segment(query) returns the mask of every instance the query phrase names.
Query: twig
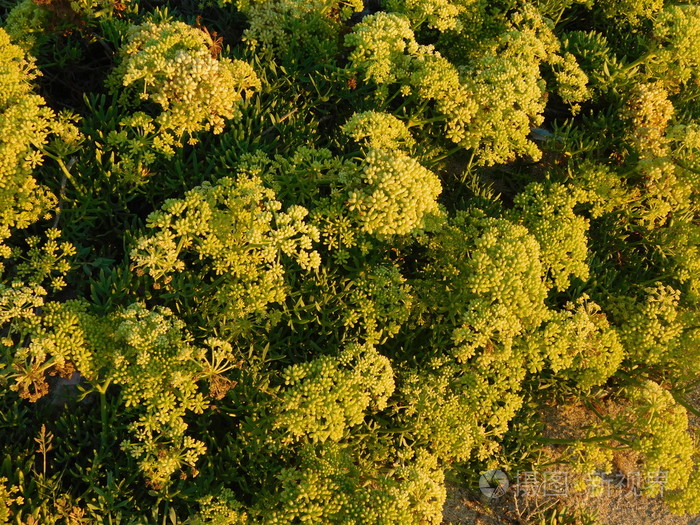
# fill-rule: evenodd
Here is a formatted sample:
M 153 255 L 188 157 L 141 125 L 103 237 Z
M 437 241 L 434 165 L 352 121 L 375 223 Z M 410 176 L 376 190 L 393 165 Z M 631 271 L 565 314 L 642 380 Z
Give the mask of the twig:
M 59 223 L 60 217 L 65 199 L 65 193 L 67 178 L 65 173 L 62 173 L 61 183 L 59 195 L 58 209 L 53 223 L 53 228 L 57 228 Z M 77 158 L 73 156 L 69 161 L 66 167 L 69 172 L 70 170 L 77 160 Z
M 284 115 L 274 124 L 270 126 L 261 133 L 261 135 L 264 135 L 274 130 L 277 125 L 283 122 L 290 117 L 295 113 L 298 111 L 298 107 L 296 107 Z

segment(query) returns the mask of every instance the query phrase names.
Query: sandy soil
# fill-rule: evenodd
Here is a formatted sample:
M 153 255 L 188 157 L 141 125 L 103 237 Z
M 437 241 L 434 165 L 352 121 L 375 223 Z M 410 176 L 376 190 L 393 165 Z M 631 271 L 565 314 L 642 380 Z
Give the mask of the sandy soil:
M 613 462 L 614 469 L 611 474 L 596 478 L 602 487 L 599 491 L 570 489 L 578 479 L 588 488 L 590 478 L 583 479 L 571 473 L 562 474 L 567 467 L 560 467 L 552 473 L 549 485 L 545 485 L 542 474 L 528 478 L 521 474 L 520 485 L 510 472 L 511 483 L 503 496 L 490 500 L 478 491 L 470 491 L 464 488 L 452 486 L 448 488 L 448 497 L 444 508 L 443 525 L 499 525 L 504 524 L 527 525 L 533 524 L 542 525 L 568 524 L 575 525 L 700 525 L 700 515 L 679 516 L 672 514 L 659 496 L 650 498 L 643 495 L 634 482 L 638 459 L 630 454 L 616 453 Z M 580 438 L 581 429 L 595 420 L 595 416 L 581 406 L 555 407 L 546 408 L 544 415 L 545 426 L 544 437 L 555 438 Z M 567 508 L 569 519 L 553 520 L 551 516 L 555 509 Z M 612 415 L 621 407 L 601 404 L 597 409 Z M 700 429 L 700 419 L 689 414 L 689 426 L 695 430 Z M 693 406 L 700 406 L 700 387 L 689 400 Z M 547 447 L 551 459 L 556 459 L 561 447 Z M 577 509 L 583 509 L 583 513 L 577 513 Z
M 450 487 L 444 510 L 443 525 L 521 525 L 558 523 L 554 521 L 546 521 L 547 512 L 557 507 L 566 507 L 573 516 L 572 520 L 559 522 L 575 525 L 592 525 L 575 514 L 575 508 L 585 508 L 587 514 L 595 518 L 595 525 L 700 525 L 700 515 L 686 516 L 674 516 L 660 499 L 640 496 L 620 495 L 588 497 L 578 496 L 539 498 L 518 497 L 513 489 L 500 499 L 489 502 L 478 494 L 456 487 Z

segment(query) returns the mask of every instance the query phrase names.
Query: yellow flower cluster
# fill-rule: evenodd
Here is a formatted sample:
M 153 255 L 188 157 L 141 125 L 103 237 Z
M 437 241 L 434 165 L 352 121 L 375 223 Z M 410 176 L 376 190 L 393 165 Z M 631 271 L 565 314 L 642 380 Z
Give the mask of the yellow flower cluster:
M 546 87 L 539 67 L 548 63 L 552 68 L 557 91 L 565 102 L 578 109 L 576 104 L 589 98 L 588 79 L 572 53 L 559 54 L 561 46 L 552 29 L 533 6 L 525 6 L 511 17 L 506 28 L 480 56 L 458 68 L 431 45 L 420 45 L 416 39 L 411 17 L 417 15 L 402 3 L 409 13 L 379 13 L 365 17 L 345 39 L 346 46 L 353 47 L 349 57 L 353 69 L 363 72 L 366 80 L 378 84 L 377 94 L 382 98 L 388 98 L 390 85 L 398 84 L 400 94 L 424 108 L 431 102 L 435 110 L 444 117 L 445 135 L 448 139 L 476 153 L 478 163 L 488 165 L 512 161 L 517 156 L 528 156 L 538 161 L 541 153 L 535 144 L 528 139 L 531 129 L 541 124 L 546 100 Z M 408 120 L 408 127 L 422 124 L 423 114 L 417 113 L 415 122 Z
M 275 421 L 274 428 L 283 429 L 285 436 L 281 438 L 283 443 L 295 442 L 305 438 L 313 442 L 340 441 L 351 427 L 358 425 L 363 421 L 368 410 L 381 410 L 385 408 L 388 399 L 394 390 L 393 370 L 388 359 L 377 352 L 372 345 L 351 344 L 334 357 L 324 355 L 306 363 L 291 366 L 284 371 L 285 386 L 280 407 L 280 412 Z
M 415 142 L 404 122 L 388 113 L 373 111 L 368 111 L 354 114 L 342 128 L 343 132 L 359 144 L 370 149 L 383 149 L 387 150 L 407 148 Z
M 664 5 L 664 0 L 595 0 L 596 8 L 602 9 L 603 13 L 608 17 L 616 19 L 617 22 L 624 21 L 633 26 L 639 26 L 643 21 L 651 19 L 663 9 Z
M 336 523 L 359 524 L 369 523 L 417 525 L 421 524 L 436 525 L 442 522 L 442 509 L 446 496 L 444 477 L 434 456 L 420 449 L 408 462 L 398 462 L 396 467 L 382 471 L 369 469 L 341 446 L 325 446 L 319 452 L 309 448 L 303 450 L 301 464 L 285 468 L 278 476 L 280 483 L 269 504 L 264 498 L 259 505 L 259 514 L 263 521 L 272 525 L 290 525 L 294 523 Z
M 250 65 L 242 61 L 214 57 L 211 49 L 213 45 L 212 39 L 206 32 L 181 22 L 147 22 L 130 28 L 126 43 L 120 51 L 121 62 L 113 72 L 108 82 L 113 92 L 121 93 L 120 100 L 128 106 L 138 107 L 141 101 L 149 101 L 161 106 L 162 112 L 154 118 L 160 132 L 170 135 L 178 141 L 185 135 L 190 136 L 199 131 L 223 132 L 226 121 L 237 117 L 237 106 L 244 96 L 260 89 L 260 81 Z M 172 150 L 166 145 L 162 149 L 167 152 Z
M 541 260 L 541 249 L 533 235 L 523 227 L 502 219 L 468 217 L 466 214 L 457 218 L 456 223 L 469 243 L 471 254 L 470 260 L 460 262 L 462 277 L 466 292 L 480 299 L 485 298 L 487 304 L 500 304 L 506 307 L 521 320 L 513 323 L 524 328 L 537 327 L 546 316 L 543 302 L 547 292 L 543 278 L 544 270 Z
M 183 279 L 192 279 L 200 291 L 194 300 L 217 311 L 222 318 L 239 319 L 251 313 L 264 310 L 269 303 L 280 302 L 285 298 L 284 268 L 280 260 L 283 255 L 292 257 L 303 270 L 313 270 L 320 266 L 320 255 L 311 246 L 320 239 L 318 229 L 306 223 L 307 210 L 300 206 L 292 206 L 284 213 L 273 191 L 263 186 L 258 177 L 241 177 L 237 180 L 226 177 L 214 184 L 206 183 L 186 193 L 184 199 L 166 201 L 162 208 L 148 217 L 148 226 L 155 230 L 153 234 L 138 239 L 131 255 L 135 268 L 145 270 L 154 279 L 168 284 L 173 275 L 182 273 Z
M 407 400 L 408 406 L 402 414 L 401 421 L 408 426 L 417 442 L 443 460 L 463 461 L 470 457 L 480 441 L 481 431 L 478 423 L 483 420 L 482 413 L 478 417 L 475 412 L 475 403 L 476 397 L 472 395 L 475 391 L 476 379 L 470 375 L 460 376 L 452 367 L 433 371 L 411 373 L 402 378 L 401 397 Z
M 348 249 L 355 247 L 362 242 L 362 238 L 365 234 L 358 230 L 355 223 L 349 215 L 346 207 L 341 203 L 334 202 L 329 205 L 317 208 L 312 214 L 312 222 L 319 229 L 322 244 L 332 253 L 333 260 L 342 264 L 349 256 Z
M 693 299 L 700 298 L 700 225 L 693 222 L 684 220 L 685 221 L 674 221 L 666 227 L 655 231 L 655 240 L 664 248 L 664 252 L 670 267 L 671 272 L 678 281 L 688 286 L 688 297 Z
M 203 497 L 198 500 L 201 509 L 199 513 L 192 518 L 187 520 L 189 525 L 242 525 L 249 523 L 247 513 L 241 510 L 241 504 L 237 502 L 235 493 L 229 489 L 224 488 L 216 495 L 211 494 Z
M 365 18 L 345 40 L 346 45 L 354 47 L 350 57 L 353 67 L 364 72 L 366 80 L 371 80 L 380 86 L 378 92 L 386 94 L 389 84 L 400 83 L 403 95 L 409 96 L 414 93 L 421 99 L 435 102 L 437 110 L 446 117 L 445 132 L 449 139 L 460 144 L 465 130 L 476 111 L 476 101 L 465 85 L 461 82 L 459 70 L 430 46 L 422 46 L 417 43 L 408 18 L 401 14 L 379 12 Z
M 642 159 L 636 168 L 643 178 L 642 193 L 634 210 L 637 221 L 646 228 L 652 230 L 667 227 L 669 218 L 676 214 L 683 214 L 692 209 L 692 199 L 697 190 L 688 179 L 683 176 L 683 172 L 676 164 L 666 157 L 659 157 L 650 159 Z
M 624 322 L 620 328 L 620 334 L 628 355 L 635 362 L 653 365 L 666 363 L 678 346 L 684 325 L 678 311 L 681 292 L 668 286 L 659 285 L 646 289 L 646 299 L 640 304 L 630 305 L 622 310 L 625 315 Z
M 415 283 L 416 294 L 432 311 L 440 313 L 421 322 L 430 324 L 434 336 L 441 347 L 453 345 L 448 352 L 432 361 L 403 381 L 402 396 L 410 402 L 410 408 L 401 414 L 413 434 L 440 458 L 461 461 L 474 454 L 483 459 L 493 454 L 497 438 L 508 430 L 510 422 L 522 405 L 521 385 L 528 372 L 537 372 L 541 366 L 541 350 L 528 347 L 521 342 L 551 316 L 545 304 L 548 288 L 545 284 L 539 244 L 526 228 L 504 219 L 488 217 L 478 209 L 468 213 L 462 213 L 451 219 L 437 232 L 425 234 L 421 239 L 427 249 L 425 255 L 427 262 L 422 270 L 421 281 Z
M 445 58 L 435 51 L 430 54 L 422 54 L 416 58 L 416 70 L 411 77 L 411 88 L 422 100 L 434 101 L 435 107 L 445 118 L 445 136 L 450 140 L 463 146 L 466 137 L 473 128 L 473 121 L 478 111 L 479 102 L 477 93 L 472 91 L 468 81 L 463 82 L 461 72 Z
M 7 486 L 8 480 L 6 477 L 0 477 L 0 522 L 6 523 L 10 523 L 13 513 L 12 508 L 14 504 L 22 505 L 24 498 L 16 494 L 20 492 L 20 488 L 16 486 Z
M 563 102 L 570 105 L 573 113 L 577 113 L 580 109 L 580 102 L 590 99 L 592 94 L 588 86 L 589 78 L 581 68 L 576 58 L 573 54 L 567 52 L 562 55 L 554 55 L 550 60 L 553 69 L 558 92 Z
M 33 58 L 29 57 L 21 48 L 11 43 L 8 34 L 0 27 L 0 256 L 9 257 L 9 249 L 3 242 L 10 236 L 12 228 L 24 228 L 36 221 L 55 205 L 55 198 L 31 176 L 32 168 L 41 163 L 43 156 L 36 150 L 45 144 L 53 126 L 54 113 L 46 107 L 43 98 L 33 92 L 32 81 L 39 75 Z
M 123 443 L 122 447 L 138 459 L 143 472 L 154 486 L 160 486 L 168 481 L 173 474 L 184 465 L 193 467 L 196 461 L 205 451 L 204 444 L 184 434 L 188 428 L 183 417 L 189 412 L 200 414 L 209 406 L 209 402 L 198 389 L 196 382 L 200 368 L 200 352 L 193 346 L 184 330 L 184 323 L 172 315 L 168 309 L 162 308 L 150 311 L 140 304 L 133 304 L 113 317 L 114 329 L 108 374 L 112 382 L 121 386 L 121 400 L 125 407 L 137 407 L 143 411 L 138 420 L 131 424 L 137 443 Z
M 664 500 L 675 514 L 695 514 L 700 512 L 700 470 L 696 464 L 694 464 L 690 473 L 690 478 L 687 485 L 684 490 L 676 491 L 672 493 L 668 493 L 664 495 Z
M 642 454 L 644 461 L 643 470 L 648 475 L 657 475 L 661 472 L 665 473 L 662 483 L 647 483 L 646 494 L 650 497 L 658 496 L 662 491 L 673 491 L 685 488 L 688 483 L 695 454 L 693 439 L 688 431 L 688 416 L 685 408 L 677 403 L 670 392 L 654 381 L 646 380 L 640 386 L 629 388 L 627 393 L 630 403 L 622 417 L 632 424 L 634 439 L 630 440 L 632 449 Z
M 608 165 L 585 162 L 575 168 L 574 173 L 575 177 L 572 183 L 581 193 L 581 198 L 590 208 L 591 217 L 595 219 L 629 205 L 636 199 L 637 195 L 626 188 L 618 174 L 613 171 Z
M 373 344 L 382 344 L 390 337 L 394 336 L 408 319 L 413 300 L 410 287 L 395 266 L 379 266 L 371 272 L 364 273 L 353 281 L 350 296 L 350 302 L 344 315 L 343 324 L 347 327 L 354 327 L 358 325 L 358 330 L 362 339 Z
M 8 14 L 3 27 L 14 43 L 21 47 L 28 52 L 36 52 L 45 35 L 46 29 L 51 17 L 48 10 L 40 6 L 32 0 L 22 0 L 15 5 Z
M 16 282 L 9 286 L 0 283 L 0 326 L 5 326 L 8 322 L 24 319 L 28 319 L 34 316 L 37 308 L 43 306 L 44 302 L 44 297 L 47 293 L 44 287 L 37 285 L 28 286 L 20 282 Z M 2 341 L 4 346 L 12 346 L 12 338 L 6 338 Z
M 667 155 L 667 145 L 666 130 L 674 112 L 673 104 L 668 99 L 668 92 L 658 84 L 650 83 L 638 85 L 630 96 L 622 116 L 629 121 L 631 127 L 630 131 L 632 142 L 642 158 L 662 156 Z
M 692 81 L 697 82 L 700 77 L 700 25 L 700 6 L 694 5 L 670 5 L 657 15 L 654 21 L 654 37 L 660 46 L 653 52 L 648 66 L 651 74 L 670 89 L 674 91 Z
M 413 370 L 403 378 L 400 393 L 406 405 L 398 420 L 408 429 L 416 442 L 446 463 L 466 461 L 470 458 L 487 459 L 498 447 L 498 438 L 509 430 L 509 425 L 522 405 L 523 401 L 519 391 L 526 372 L 523 356 L 503 355 L 494 366 L 461 365 L 448 358 L 437 358 L 422 371 Z
M 515 197 L 513 218 L 520 221 L 532 234 L 537 240 L 540 246 L 540 256 L 548 279 L 556 289 L 563 291 L 569 286 L 572 276 L 587 280 L 589 273 L 589 269 L 586 261 L 588 257 L 588 236 L 589 220 L 573 212 L 575 206 L 584 199 L 584 195 L 575 189 L 557 183 L 546 186 L 540 183 L 531 183 L 526 189 Z
M 480 164 L 489 165 L 513 161 L 517 155 L 525 155 L 535 160 L 541 159 L 541 153 L 536 144 L 527 138 L 532 127 L 538 127 L 544 120 L 542 113 L 544 109 L 543 89 L 538 64 L 529 57 L 521 56 L 510 56 L 500 53 L 496 56 L 486 56 L 465 73 L 465 84 L 478 102 L 478 109 L 464 134 L 457 142 L 464 147 L 476 151 Z
M 11 387 L 23 397 L 35 401 L 48 392 L 47 373 L 70 376 L 75 370 L 88 380 L 96 390 L 104 392 L 109 385 L 118 385 L 120 389 L 120 404 L 127 408 L 132 420 L 130 425 L 135 441 L 122 443 L 122 448 L 138 459 L 141 470 L 154 487 L 162 487 L 177 470 L 187 466 L 192 467 L 205 450 L 202 443 L 186 435 L 187 424 L 183 418 L 190 413 L 200 414 L 211 404 L 197 385 L 201 379 L 211 379 L 227 370 L 230 345 L 212 340 L 208 341 L 211 351 L 194 346 L 184 324 L 166 308 L 148 310 L 143 304 L 133 304 L 106 317 L 89 314 L 87 301 L 50 302 L 44 305 L 39 314 L 15 316 L 16 325 L 12 333 L 18 332 L 28 343 L 15 346 L 12 368 L 5 376 L 12 380 Z M 0 306 L 5 296 L 4 292 L 0 297 Z
M 354 31 L 345 37 L 345 44 L 353 49 L 349 58 L 355 68 L 364 71 L 366 80 L 372 80 L 379 85 L 404 81 L 409 78 L 413 68 L 412 57 L 421 53 L 431 52 L 431 48 L 419 45 L 416 40 L 408 18 L 402 15 L 392 13 L 380 12 L 364 18 L 362 22 L 355 27 Z
M 54 365 L 58 371 L 64 370 L 68 361 L 74 361 L 81 352 L 80 344 L 73 346 L 71 341 L 64 345 L 72 336 L 69 329 L 68 336 L 61 338 L 48 334 L 42 323 L 54 308 L 55 303 L 44 304 L 48 288 L 55 292 L 65 287 L 64 277 L 71 267 L 67 258 L 75 253 L 75 248 L 69 243 L 58 243 L 59 231 L 52 229 L 47 232 L 48 239 L 43 245 L 37 236 L 27 238 L 29 249 L 26 254 L 17 247 L 12 254 L 17 262 L 9 275 L 2 275 L 4 281 L 0 283 L 0 325 L 5 335 L 0 344 L 8 348 L 18 347 L 13 358 L 13 362 L 6 372 L 13 381 L 10 388 L 19 392 L 20 397 L 35 401 L 47 393 L 48 389 L 45 373 Z M 27 346 L 21 347 L 27 334 L 31 334 Z M 9 287 L 4 283 L 11 280 Z
M 591 387 L 603 384 L 616 372 L 625 354 L 623 347 L 617 332 L 610 324 L 605 314 L 601 312 L 600 307 L 584 295 L 575 302 L 567 305 L 565 309 L 552 313 L 551 319 L 545 323 L 543 327 L 526 340 L 524 344 L 539 346 L 539 350 L 528 355 L 541 355 L 547 368 L 554 372 L 556 382 L 572 381 L 581 391 L 588 391 Z
M 27 284 L 40 284 L 50 279 L 49 287 L 54 291 L 62 290 L 66 285 L 64 277 L 71 268 L 69 258 L 76 254 L 76 249 L 72 244 L 64 241 L 59 243 L 60 231 L 53 228 L 46 231 L 46 241 L 42 243 L 38 236 L 33 236 L 27 239 L 29 250 L 24 254 L 19 250 L 14 250 L 16 264 L 15 269 L 15 278 Z
M 302 48 L 304 53 L 320 60 L 328 60 L 338 50 L 334 42 L 339 36 L 344 24 L 350 17 L 352 13 L 361 11 L 364 7 L 362 0 L 333 0 L 329 2 L 324 0 L 235 0 L 238 7 L 248 18 L 248 26 L 243 35 L 243 40 L 253 49 L 261 48 L 272 51 L 277 54 L 292 53 Z M 219 0 L 220 4 L 232 0 Z
M 473 313 L 484 320 L 484 327 L 494 336 L 499 333 L 499 327 L 503 326 L 503 335 L 493 339 L 508 346 L 516 333 L 538 327 L 548 314 L 544 302 L 548 291 L 544 281 L 544 270 L 540 257 L 540 244 L 526 228 L 502 218 L 488 217 L 482 210 L 459 213 L 434 234 L 426 235 L 420 239 L 428 250 L 428 262 L 422 271 L 425 282 L 442 282 L 440 286 L 425 290 L 425 300 L 461 319 L 462 313 L 474 321 Z M 458 358 L 463 361 L 470 358 L 476 350 L 486 347 L 490 336 L 485 338 L 467 322 L 462 329 L 456 330 L 453 337 L 461 351 L 457 352 Z M 495 324 L 497 318 L 505 318 L 504 324 Z
M 464 28 L 460 16 L 478 0 L 459 0 L 455 1 L 445 0 L 390 0 L 386 5 L 386 11 L 402 13 L 408 17 L 415 31 L 423 25 L 441 32 L 450 31 L 460 31 Z
M 542 114 L 545 106 L 545 83 L 541 76 L 540 68 L 542 64 L 558 62 L 562 80 L 569 82 L 580 75 L 572 58 L 568 60 L 557 55 L 560 45 L 551 28 L 534 6 L 527 5 L 512 15 L 507 31 L 498 36 L 491 48 L 461 71 L 466 86 L 477 103 L 477 111 L 463 137 L 457 143 L 475 151 L 481 164 L 488 165 L 512 161 L 517 156 L 527 156 L 539 161 L 542 153 L 528 137 L 532 128 L 540 125 L 544 119 Z
M 437 176 L 410 157 L 396 151 L 372 149 L 367 152 L 360 175 L 361 180 L 354 184 L 355 188 L 351 191 L 347 204 L 349 210 L 354 213 L 363 230 L 374 235 L 405 235 L 421 228 L 427 215 L 440 213 L 436 199 L 441 191 L 441 185 Z

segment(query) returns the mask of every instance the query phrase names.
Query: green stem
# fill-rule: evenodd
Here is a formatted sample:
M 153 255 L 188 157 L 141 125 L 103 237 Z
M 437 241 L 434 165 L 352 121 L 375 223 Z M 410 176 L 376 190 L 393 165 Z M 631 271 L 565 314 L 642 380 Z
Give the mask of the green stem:
M 426 164 L 429 168 L 433 166 L 445 159 L 462 150 L 463 150 L 463 146 L 457 146 L 443 154 L 433 158 L 426 162 Z
M 537 469 L 540 470 L 544 469 L 551 466 L 558 465 L 564 465 L 568 463 L 566 460 L 560 460 L 562 459 L 541 464 L 537 464 Z
M 167 519 L 169 512 L 169 502 L 166 498 L 165 503 L 163 516 L 162 525 L 166 525 L 167 523 L 166 519 Z
M 298 107 L 295 107 L 295 108 L 291 110 L 284 115 L 276 122 L 267 128 L 263 131 L 262 131 L 261 135 L 264 135 L 272 131 L 276 128 L 276 126 L 282 123 L 286 120 L 292 116 L 298 111 Z
M 407 128 L 415 127 L 416 126 L 421 126 L 435 122 L 447 121 L 447 117 L 443 115 L 439 115 L 434 117 L 422 120 L 416 121 L 415 122 L 410 119 L 406 125 Z
M 679 167 L 683 169 L 691 172 L 696 174 L 700 174 L 700 170 L 696 169 L 695 169 L 691 167 L 685 163 L 675 158 L 672 158 L 673 163 Z
M 411 28 L 414 33 L 418 31 L 419 29 L 427 19 L 429 17 L 425 14 L 421 19 L 414 24 L 412 24 Z
M 670 273 L 666 273 L 668 274 L 663 274 L 656 277 L 648 280 L 635 283 L 635 287 L 636 286 L 640 288 L 650 286 L 657 283 L 657 282 L 661 282 L 674 277 L 674 275 Z M 642 245 L 646 245 L 643 242 Z
M 100 404 L 101 426 L 102 426 L 101 433 L 101 444 L 103 448 L 106 448 L 107 442 L 107 427 L 108 423 L 107 418 L 107 411 L 106 392 L 100 392 Z
M 594 404 L 587 401 L 586 400 L 585 404 L 588 409 L 591 410 L 598 419 L 602 421 L 607 421 L 605 417 L 602 415 Z
M 402 110 L 406 108 L 409 103 L 414 101 L 415 97 L 412 95 L 405 99 L 402 103 L 396 110 L 392 112 L 395 115 L 399 114 Z M 423 100 L 416 109 L 415 114 L 421 114 L 427 107 L 429 103 L 429 100 Z
M 615 76 L 624 75 L 628 73 L 633 69 L 637 67 L 656 55 L 656 49 L 652 49 L 638 58 L 632 62 L 628 64 L 619 70 Z
M 557 16 L 553 20 L 553 24 L 555 28 L 559 23 L 563 14 L 564 13 L 566 8 L 564 7 L 562 7 L 559 12 Z
M 700 91 L 694 94 L 687 97 L 683 97 L 682 100 L 683 102 L 687 103 L 694 100 L 699 97 L 700 97 Z
M 43 149 L 43 153 L 50 158 L 57 162 L 61 170 L 66 178 L 76 190 L 82 197 L 83 194 L 72 175 L 70 172 L 70 168 L 74 165 L 76 159 L 72 158 L 69 162 L 70 167 L 66 166 L 61 157 L 52 154 L 44 150 Z
M 471 173 L 472 168 L 475 157 L 475 150 L 472 150 L 467 166 L 466 166 L 460 179 L 460 181 L 463 185 L 466 182 L 467 178 Z
M 100 437 L 101 450 L 106 450 L 108 443 L 108 437 L 109 433 L 106 392 L 110 384 L 109 380 L 95 389 L 99 393 L 100 403 L 101 435 Z
M 688 392 L 696 388 L 700 383 L 700 375 L 694 379 L 687 382 L 681 387 L 675 390 L 680 394 L 683 395 Z M 700 326 L 696 327 L 689 327 L 688 330 L 692 329 L 696 329 L 700 328 Z
M 388 107 L 391 102 L 398 96 L 401 94 L 401 89 L 399 88 L 390 96 L 384 101 L 379 109 L 379 111 L 385 111 Z
M 536 442 L 544 444 L 551 444 L 572 445 L 578 443 L 601 443 L 613 440 L 631 447 L 631 442 L 614 434 L 613 435 L 599 436 L 594 436 L 586 438 L 546 438 L 542 437 L 536 438 Z M 621 447 L 609 447 L 615 449 Z
M 671 394 L 676 402 L 683 407 L 689 412 L 697 417 L 700 417 L 700 411 L 691 406 L 680 394 L 676 393 L 671 389 Z

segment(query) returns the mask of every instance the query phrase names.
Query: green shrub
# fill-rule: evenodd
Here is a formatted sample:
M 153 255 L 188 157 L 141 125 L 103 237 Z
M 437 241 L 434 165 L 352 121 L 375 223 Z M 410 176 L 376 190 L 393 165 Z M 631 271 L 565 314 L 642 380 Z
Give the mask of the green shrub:
M 628 454 L 643 474 L 665 473 L 665 499 L 676 513 L 699 511 L 697 451 L 690 423 L 698 380 L 700 269 L 698 41 L 698 6 L 658 2 L 392 0 L 384 3 L 266 0 L 247 2 L 122 2 L 49 0 L 3 4 L 0 36 L 0 440 L 0 522 L 64 524 L 441 523 L 447 476 L 469 484 L 486 468 L 544 469 L 548 450 L 580 474 L 609 466 L 613 454 Z M 553 402 L 582 411 L 586 425 L 540 435 Z M 551 523 L 593 519 L 561 508 L 541 517 Z

